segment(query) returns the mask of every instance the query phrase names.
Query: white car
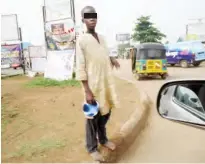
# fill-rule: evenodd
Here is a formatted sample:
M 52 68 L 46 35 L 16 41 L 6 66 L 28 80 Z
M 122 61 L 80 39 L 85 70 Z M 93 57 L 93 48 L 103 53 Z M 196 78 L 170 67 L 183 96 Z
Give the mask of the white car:
M 117 50 L 111 50 L 109 56 L 112 57 L 117 57 L 118 55 L 118 54 Z

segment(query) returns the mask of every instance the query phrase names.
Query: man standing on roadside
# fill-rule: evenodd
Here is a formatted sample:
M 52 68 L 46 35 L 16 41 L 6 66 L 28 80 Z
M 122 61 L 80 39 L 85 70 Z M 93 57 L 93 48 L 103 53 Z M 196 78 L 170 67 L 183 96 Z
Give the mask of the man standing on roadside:
M 120 68 L 120 66 L 116 59 L 109 57 L 109 51 L 105 41 L 103 37 L 97 33 L 96 33 L 95 29 L 97 22 L 97 14 L 95 10 L 92 6 L 87 6 L 82 9 L 81 13 L 83 22 L 87 26 L 87 31 L 78 38 L 76 46 L 76 59 L 77 65 L 76 76 L 77 80 L 81 81 L 84 89 L 85 98 L 87 103 L 91 104 L 95 101 L 98 101 L 100 105 L 100 109 L 99 113 L 95 116 L 91 118 L 86 118 L 86 146 L 87 150 L 95 161 L 99 161 L 103 162 L 104 160 L 103 156 L 99 152 L 97 148 L 98 146 L 98 140 L 101 145 L 106 147 L 111 150 L 115 150 L 116 147 L 114 143 L 108 140 L 106 133 L 106 124 L 110 117 L 112 108 L 116 107 L 116 96 L 112 72 L 112 67 Z

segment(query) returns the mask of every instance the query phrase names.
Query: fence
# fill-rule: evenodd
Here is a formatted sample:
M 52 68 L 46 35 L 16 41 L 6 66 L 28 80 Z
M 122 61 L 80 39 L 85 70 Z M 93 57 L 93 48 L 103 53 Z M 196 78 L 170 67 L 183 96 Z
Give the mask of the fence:
M 22 64 L 21 57 L 20 53 L 21 49 L 19 44 L 12 44 L 8 45 L 1 45 L 1 75 L 2 77 L 7 76 L 22 74 L 23 74 Z
M 1 18 L 1 42 L 4 42 L 4 44 L 1 44 L 1 75 L 2 77 L 6 76 L 22 74 L 25 73 L 24 57 L 22 52 L 23 48 L 22 41 L 21 32 L 21 28 L 18 27 L 18 23 L 17 16 L 16 14 L 13 14 L 9 15 L 2 15 Z

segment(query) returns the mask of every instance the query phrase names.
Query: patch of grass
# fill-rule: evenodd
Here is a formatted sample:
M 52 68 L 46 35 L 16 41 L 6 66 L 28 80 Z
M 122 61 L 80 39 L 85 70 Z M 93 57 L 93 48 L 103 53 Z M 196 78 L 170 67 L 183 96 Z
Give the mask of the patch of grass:
M 47 79 L 43 77 L 37 77 L 27 83 L 26 86 L 27 87 L 31 88 L 38 87 L 44 87 L 59 86 L 59 87 L 74 86 L 79 87 L 80 86 L 80 82 L 76 80 L 73 79 L 69 80 L 60 81 L 49 79 Z
M 15 117 L 18 116 L 19 113 L 17 112 L 19 111 L 8 109 L 4 106 L 6 105 L 2 105 L 2 109 L 0 110 L 2 110 L 2 114 L 1 119 L 2 117 L 2 123 L 1 128 L 2 126 L 2 132 L 4 132 L 7 125 L 12 122 Z
M 63 140 L 46 139 L 42 139 L 35 143 L 26 143 L 22 145 L 18 148 L 16 152 L 11 153 L 8 157 L 11 158 L 15 158 L 23 156 L 26 157 L 30 157 L 44 152 L 52 149 L 62 148 L 66 146 L 65 141 Z

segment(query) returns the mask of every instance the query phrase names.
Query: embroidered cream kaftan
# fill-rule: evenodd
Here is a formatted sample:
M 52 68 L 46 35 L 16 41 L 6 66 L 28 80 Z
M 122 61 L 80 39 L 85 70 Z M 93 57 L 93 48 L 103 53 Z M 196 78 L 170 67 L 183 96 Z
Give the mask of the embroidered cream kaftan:
M 110 109 L 116 107 L 117 103 L 117 96 L 115 92 L 115 88 L 110 59 L 109 56 L 109 51 L 105 42 L 105 41 L 102 36 L 98 34 L 99 42 L 92 36 L 92 34 L 85 33 L 80 36 L 77 41 L 76 48 L 76 61 L 77 65 L 76 72 L 76 76 L 77 80 L 81 81 L 84 80 L 88 80 L 88 83 L 90 88 L 94 95 L 96 100 L 99 101 L 101 114 L 104 115 L 108 113 Z

